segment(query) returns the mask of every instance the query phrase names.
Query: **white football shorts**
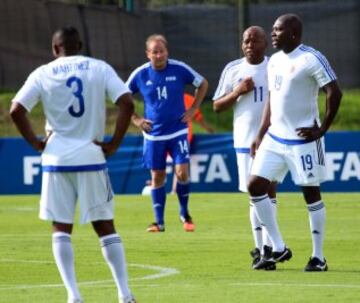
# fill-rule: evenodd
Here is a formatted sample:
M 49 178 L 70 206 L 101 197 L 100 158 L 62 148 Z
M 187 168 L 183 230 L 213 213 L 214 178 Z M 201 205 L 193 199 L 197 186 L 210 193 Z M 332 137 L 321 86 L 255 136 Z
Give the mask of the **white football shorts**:
M 324 143 L 323 138 L 315 141 L 303 144 L 291 145 L 281 143 L 275 140 L 266 134 L 257 152 L 251 168 L 251 174 L 265 178 L 272 181 L 282 182 L 289 170 L 293 181 L 296 185 L 305 186 L 319 186 L 320 183 L 326 180 L 326 173 L 324 147 Z
M 79 200 L 79 210 L 80 216 L 79 220 L 81 224 L 87 223 L 100 220 L 112 220 L 114 209 L 113 192 L 107 170 L 101 170 L 99 171 L 71 172 L 43 172 L 42 179 L 42 187 L 40 205 L 40 212 L 39 217 L 44 220 L 49 220 L 61 223 L 73 224 L 74 220 L 76 204 Z
M 248 192 L 247 187 L 248 182 L 250 174 L 250 170 L 252 162 L 252 158 L 249 153 L 240 153 L 238 152 L 236 153 L 238 170 L 239 184 L 239 190 L 243 192 Z

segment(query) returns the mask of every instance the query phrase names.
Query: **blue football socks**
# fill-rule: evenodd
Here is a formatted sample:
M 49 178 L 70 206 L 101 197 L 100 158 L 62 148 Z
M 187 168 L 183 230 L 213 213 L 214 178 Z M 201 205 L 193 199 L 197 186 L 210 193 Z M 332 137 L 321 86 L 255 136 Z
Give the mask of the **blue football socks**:
M 165 186 L 161 186 L 163 187 L 156 188 L 151 190 L 151 194 L 153 207 L 156 223 L 160 225 L 164 225 L 164 212 L 166 199 L 166 195 Z
M 185 183 L 181 183 L 177 182 L 176 188 L 176 192 L 179 200 L 180 208 L 180 216 L 184 218 L 185 218 L 189 215 L 188 210 L 188 204 L 189 198 L 190 186 L 189 182 Z

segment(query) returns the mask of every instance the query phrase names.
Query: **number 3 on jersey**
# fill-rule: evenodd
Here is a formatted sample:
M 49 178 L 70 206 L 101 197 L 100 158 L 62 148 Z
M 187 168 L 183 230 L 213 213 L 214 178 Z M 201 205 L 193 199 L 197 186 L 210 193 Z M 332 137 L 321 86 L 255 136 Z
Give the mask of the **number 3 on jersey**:
M 74 117 L 79 117 L 83 115 L 85 110 L 84 98 L 82 94 L 83 92 L 83 85 L 81 79 L 77 77 L 73 76 L 68 79 L 66 83 L 67 87 L 71 88 L 70 89 L 74 86 L 74 91 L 72 92 L 75 97 L 77 98 L 78 102 L 78 106 L 72 105 L 68 108 L 69 113 Z

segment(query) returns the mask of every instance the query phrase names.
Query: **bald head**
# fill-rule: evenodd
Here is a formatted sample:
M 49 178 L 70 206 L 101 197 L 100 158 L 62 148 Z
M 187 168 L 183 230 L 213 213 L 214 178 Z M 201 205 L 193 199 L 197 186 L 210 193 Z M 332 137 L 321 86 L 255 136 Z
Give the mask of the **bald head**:
M 302 35 L 302 22 L 299 16 L 298 16 L 294 14 L 285 14 L 283 15 L 279 16 L 277 20 L 281 21 L 285 26 L 290 28 L 293 33 L 297 38 L 301 39 Z
M 282 50 L 286 53 L 288 53 L 295 49 L 297 46 L 301 44 L 302 30 L 302 22 L 300 18 L 296 15 L 292 14 L 284 14 L 277 18 L 273 26 L 271 35 L 272 39 L 272 43 L 275 48 Z
M 80 50 L 82 45 L 79 33 L 75 27 L 70 26 L 64 27 L 58 30 L 53 34 L 52 43 L 53 53 L 55 57 L 65 56 L 69 56 L 78 54 Z
M 242 46 L 242 50 L 247 61 L 251 64 L 257 64 L 261 63 L 264 59 L 266 47 L 267 47 L 267 43 L 266 34 L 263 28 L 259 26 L 251 26 L 244 31 L 243 35 Z
M 266 36 L 266 32 L 265 31 L 262 27 L 258 26 L 250 26 L 244 31 L 243 36 L 243 37 L 248 35 L 252 34 L 256 35 L 262 39 L 267 40 Z

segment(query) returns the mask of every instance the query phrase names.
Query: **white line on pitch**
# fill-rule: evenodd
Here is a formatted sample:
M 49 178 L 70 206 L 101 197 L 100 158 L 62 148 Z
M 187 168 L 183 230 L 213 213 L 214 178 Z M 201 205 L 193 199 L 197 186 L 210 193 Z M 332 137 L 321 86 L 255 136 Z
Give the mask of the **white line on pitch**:
M 322 287 L 327 288 L 360 288 L 360 285 L 354 284 L 315 284 L 295 283 L 281 283 L 257 282 L 239 282 L 237 283 L 232 283 L 229 285 L 236 286 L 270 286 L 281 287 L 288 286 L 293 287 L 291 286 L 298 287 L 314 287 L 318 288 Z
M 136 278 L 133 280 L 149 280 L 158 279 L 167 276 L 178 274 L 180 272 L 176 269 L 172 268 L 168 268 L 157 266 L 148 265 L 136 264 L 129 264 L 129 266 L 136 267 L 153 270 L 155 271 L 159 271 L 159 273 L 145 276 L 140 278 Z
M 153 280 L 161 278 L 172 275 L 178 274 L 180 272 L 176 269 L 150 265 L 140 264 L 128 264 L 129 267 L 135 267 L 157 271 L 159 273 L 148 275 L 143 277 L 128 279 L 132 281 L 149 280 Z M 39 285 L 26 285 L 6 286 L 0 287 L 0 291 L 9 290 L 25 289 L 44 288 L 56 288 L 63 287 L 63 284 L 41 284 Z M 78 282 L 79 286 L 85 287 L 90 286 L 95 288 L 97 284 L 100 287 L 113 286 L 113 280 L 100 280 L 98 281 L 90 281 Z M 53 264 L 53 261 L 31 260 L 26 260 L 4 259 L 0 259 L 0 262 L 7 263 L 11 262 L 14 263 L 20 263 L 43 264 Z M 157 285 L 150 285 L 150 287 L 154 287 Z
M 35 207 L 1 207 L 0 210 L 4 211 L 5 212 L 29 212 L 36 211 L 39 209 Z

